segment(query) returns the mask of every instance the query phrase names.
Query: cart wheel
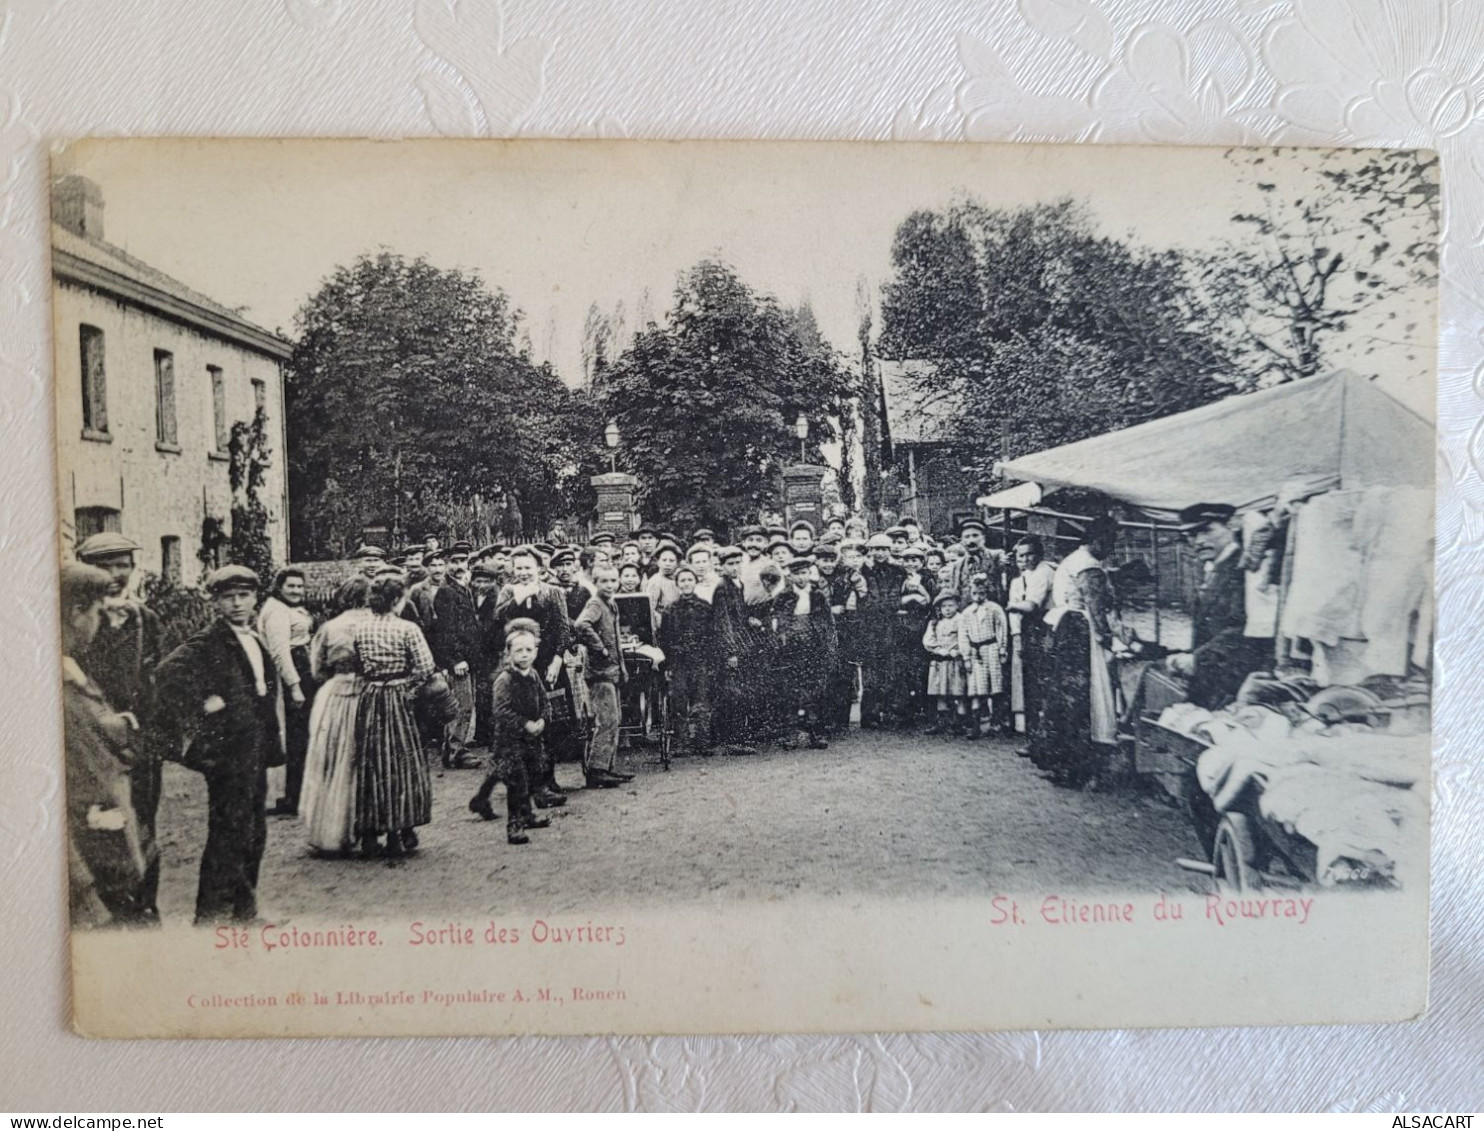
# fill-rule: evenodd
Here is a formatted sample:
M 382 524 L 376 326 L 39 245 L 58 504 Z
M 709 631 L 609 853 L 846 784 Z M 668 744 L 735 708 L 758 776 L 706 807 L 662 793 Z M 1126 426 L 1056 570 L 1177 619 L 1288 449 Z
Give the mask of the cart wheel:
M 1264 881 L 1258 867 L 1256 846 L 1249 819 L 1243 813 L 1229 813 L 1223 817 L 1217 829 L 1212 852 L 1213 876 L 1218 893 L 1242 894 L 1263 889 Z
M 671 769 L 672 737 L 668 707 L 668 696 L 662 693 L 654 698 L 654 714 L 659 734 L 662 769 L 667 772 Z

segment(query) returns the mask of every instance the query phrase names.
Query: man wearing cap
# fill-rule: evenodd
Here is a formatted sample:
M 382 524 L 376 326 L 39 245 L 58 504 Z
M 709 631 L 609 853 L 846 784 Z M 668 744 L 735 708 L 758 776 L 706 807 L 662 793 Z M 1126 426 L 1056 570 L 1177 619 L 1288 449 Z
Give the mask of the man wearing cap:
M 568 612 L 568 592 L 559 586 L 542 582 L 537 556 L 533 548 L 521 547 L 511 557 L 511 578 L 496 597 L 494 632 L 486 638 L 490 645 L 503 649 L 507 628 L 516 619 L 529 619 L 540 627 L 535 667 L 547 691 L 562 691 L 566 702 L 565 719 L 553 722 L 547 736 L 544 767 L 539 779 L 529 782 L 534 802 L 542 808 L 564 804 L 567 798 L 559 792 L 554 774 L 555 755 L 568 751 L 575 738 L 576 706 L 564 657 L 575 641 Z M 565 573 L 575 565 L 576 553 L 565 546 L 554 551 L 552 558 Z M 491 654 L 490 673 L 497 674 L 499 656 Z
M 712 598 L 716 644 L 716 666 L 713 687 L 713 732 L 715 742 L 724 753 L 756 753 L 754 749 L 739 744 L 755 734 L 755 700 L 759 683 L 755 669 L 762 650 L 760 639 L 763 623 L 749 608 L 743 578 L 745 553 L 739 546 L 723 546 L 717 552 L 719 576 Z
M 744 559 L 740 567 L 740 578 L 748 601 L 759 600 L 764 594 L 764 588 L 759 577 L 759 571 L 764 561 L 768 539 L 764 529 L 758 525 L 743 526 L 739 532 L 739 545 L 744 553 Z
M 859 571 L 866 584 L 866 592 L 857 602 L 862 679 L 861 719 L 863 728 L 874 729 L 888 724 L 897 672 L 896 624 L 898 608 L 907 571 L 892 560 L 892 540 L 883 532 L 871 536 L 867 543 L 868 563 Z
M 216 622 L 181 645 L 161 662 L 157 676 L 161 705 L 187 741 L 182 759 L 185 766 L 204 775 L 208 796 L 208 830 L 201 861 L 195 916 L 197 924 L 254 920 L 257 915 L 256 885 L 266 839 L 265 804 L 268 768 L 284 762 L 276 711 L 278 680 L 271 658 L 252 626 L 259 588 L 259 577 L 248 568 L 232 564 L 214 571 L 205 582 L 218 614 Z
M 810 748 L 822 749 L 829 745 L 823 735 L 822 700 L 829 676 L 837 660 L 838 643 L 828 589 L 811 579 L 815 563 L 811 555 L 799 555 L 788 563 L 788 585 L 769 605 L 780 670 L 779 686 L 793 715 L 789 725 L 805 730 Z
M 716 536 L 711 529 L 702 527 L 696 530 L 692 536 L 692 544 L 703 544 L 712 549 L 716 549 L 717 543 Z
M 587 676 L 594 713 L 593 736 L 588 746 L 584 767 L 588 788 L 613 788 L 633 778 L 616 770 L 620 719 L 620 687 L 628 678 L 620 641 L 618 613 L 614 598 L 618 585 L 618 572 L 612 565 L 595 568 L 594 579 L 598 590 L 573 625 L 577 638 L 586 646 L 588 661 Z
M 99 628 L 91 643 L 80 649 L 77 659 L 115 711 L 132 714 L 140 726 L 130 743 L 138 758 L 129 771 L 131 798 L 137 818 L 146 864 L 139 904 L 143 917 L 158 921 L 157 899 L 160 865 L 155 845 L 156 816 L 160 799 L 162 756 L 165 737 L 157 714 L 155 687 L 156 668 L 162 657 L 163 632 L 159 617 L 145 605 L 127 596 L 139 546 L 119 533 L 100 533 L 87 538 L 74 551 L 79 561 L 103 570 L 111 581 Z
M 646 524 L 639 527 L 634 533 L 634 538 L 639 548 L 641 556 L 641 570 L 644 576 L 648 576 L 652 574 L 655 568 L 653 561 L 659 542 L 658 532 L 656 528 Z
M 297 816 L 309 738 L 309 718 L 314 689 L 309 652 L 314 625 L 312 616 L 304 607 L 306 586 L 303 570 L 291 567 L 277 571 L 270 594 L 264 601 L 258 614 L 256 627 L 276 670 L 282 692 L 280 707 L 286 759 L 285 789 L 272 811 L 277 816 Z
M 890 542 L 890 548 L 891 560 L 900 564 L 902 555 L 911 542 L 905 527 L 899 524 L 890 527 L 883 532 Z
M 657 643 L 665 656 L 665 668 L 668 673 L 671 716 L 679 728 L 679 753 L 711 754 L 712 685 L 716 664 L 719 639 L 714 606 L 696 593 L 698 575 L 690 565 L 677 568 L 675 579 L 680 595 L 665 612 L 659 627 Z
M 444 582 L 446 571 L 446 561 L 442 550 L 432 550 L 424 552 L 423 559 L 426 577 L 410 586 L 402 616 L 420 626 L 426 637 L 430 638 L 436 620 L 435 603 L 437 592 Z
M 447 727 L 440 742 L 442 763 L 446 767 L 462 768 L 465 764 L 467 748 L 473 735 L 476 708 L 474 687 L 475 671 L 483 664 L 483 643 L 467 566 L 473 547 L 468 541 L 457 541 L 448 550 L 444 582 L 436 591 L 433 601 L 433 624 L 427 640 L 436 665 L 444 672 L 459 708 L 459 714 Z
M 1236 509 L 1228 505 L 1204 503 L 1185 508 L 1179 515 L 1181 534 L 1204 564 L 1204 578 L 1195 596 L 1192 619 L 1192 652 L 1170 655 L 1165 662 L 1171 673 L 1188 678 L 1190 701 L 1211 711 L 1230 704 L 1247 675 L 1264 667 L 1272 653 L 1272 638 L 1246 637 L 1245 578 L 1240 564 L 1241 544 L 1232 525 Z
M 831 611 L 835 618 L 838 646 L 835 663 L 826 682 L 822 710 L 824 727 L 831 733 L 844 733 L 848 728 L 856 687 L 856 634 L 857 604 L 867 585 L 856 570 L 845 567 L 841 562 L 839 548 L 833 542 L 822 542 L 815 550 L 816 569 L 820 583 L 828 591 Z
M 922 546 L 915 544 L 906 547 L 899 557 L 905 574 L 897 611 L 896 638 L 896 668 L 892 702 L 894 713 L 905 720 L 914 718 L 929 706 L 926 691 L 930 658 L 922 643 L 932 616 L 933 601 L 938 591 L 937 580 L 924 574 L 925 552 Z
M 966 608 L 971 600 L 970 582 L 976 575 L 983 574 L 988 577 L 990 589 L 989 598 L 1003 605 L 1003 591 L 998 557 L 986 547 L 986 525 L 978 519 L 970 518 L 961 523 L 959 533 L 963 554 L 949 563 L 947 587 L 959 594 L 960 608 Z
M 378 570 L 386 564 L 386 553 L 382 548 L 363 543 L 356 550 L 354 556 L 359 571 L 369 579 L 375 575 Z

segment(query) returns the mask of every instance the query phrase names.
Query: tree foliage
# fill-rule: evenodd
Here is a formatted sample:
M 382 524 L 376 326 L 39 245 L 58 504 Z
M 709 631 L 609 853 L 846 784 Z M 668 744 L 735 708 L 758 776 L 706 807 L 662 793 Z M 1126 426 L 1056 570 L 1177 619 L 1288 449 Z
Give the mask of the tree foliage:
M 231 494 L 231 521 L 228 552 L 231 561 L 254 570 L 266 585 L 276 568 L 268 531 L 269 515 L 261 493 L 271 453 L 268 443 L 268 419 L 265 409 L 259 406 L 251 422 L 237 421 L 231 427 L 228 449 L 228 469 Z
M 296 555 L 306 557 L 343 553 L 358 538 L 363 524 L 378 523 L 417 535 L 425 528 L 443 530 L 476 513 L 509 515 L 513 506 L 528 527 L 564 510 L 564 493 L 576 472 L 576 458 L 564 422 L 571 393 L 547 366 L 535 366 L 516 344 L 521 319 L 502 293 L 474 275 L 383 251 L 338 268 L 295 316 L 298 338 L 287 379 L 291 492 Z
M 969 199 L 941 211 L 916 212 L 899 226 L 892 250 L 894 277 L 883 289 L 882 330 L 877 349 L 883 358 L 928 360 L 935 364 L 911 389 L 919 406 L 952 405 L 955 432 L 986 480 L 994 460 L 1072 441 L 1206 403 L 1224 392 L 1233 362 L 1206 328 L 1210 316 L 1191 281 L 1188 259 L 1178 251 L 1155 251 L 1097 234 L 1087 208 L 1069 200 L 1012 209 L 991 209 Z
M 852 390 L 847 373 L 820 334 L 808 307 L 786 311 L 772 297 L 755 293 L 724 262 L 704 261 L 682 274 L 664 324 L 646 326 L 599 374 L 594 386 L 599 420 L 616 419 L 623 439 L 617 453 L 620 467 L 639 477 L 640 505 L 648 514 L 679 524 L 730 527 L 755 515 L 759 507 L 777 502 L 780 469 L 799 457 L 793 423 L 801 413 L 810 421 L 809 457 L 818 461 L 820 445 L 836 438 L 839 407 Z
M 1312 376 L 1332 366 L 1327 359 L 1331 342 L 1363 318 L 1375 323 L 1368 327 L 1372 342 L 1410 333 L 1415 327 L 1393 327 L 1400 314 L 1384 301 L 1412 285 L 1436 286 L 1439 189 L 1436 154 L 1412 150 L 1366 150 L 1359 165 L 1355 154 L 1341 149 L 1316 153 L 1314 183 L 1301 189 L 1281 189 L 1271 164 L 1276 151 L 1233 150 L 1227 155 L 1239 179 L 1248 186 L 1255 206 L 1232 217 L 1250 236 L 1225 245 L 1205 262 L 1204 281 L 1249 388 Z M 1359 349 L 1361 357 L 1373 351 L 1373 345 Z

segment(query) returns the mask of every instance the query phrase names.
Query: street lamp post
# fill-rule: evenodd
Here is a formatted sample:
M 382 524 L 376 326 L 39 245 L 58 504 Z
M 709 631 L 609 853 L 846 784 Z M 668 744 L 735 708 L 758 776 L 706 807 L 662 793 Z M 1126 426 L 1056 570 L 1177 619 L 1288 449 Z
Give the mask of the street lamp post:
M 616 451 L 620 442 L 620 433 L 616 419 L 610 419 L 604 431 L 604 441 L 610 452 L 610 473 L 616 473 Z
M 809 423 L 807 418 L 801 411 L 794 424 L 794 432 L 800 443 L 800 464 L 807 464 L 806 447 L 805 447 L 809 432 Z
M 610 454 L 610 472 L 592 476 L 591 481 L 596 493 L 597 511 L 595 529 L 627 537 L 637 521 L 634 503 L 638 482 L 634 476 L 617 470 L 616 456 L 621 440 L 620 430 L 616 419 L 610 419 L 603 432 L 603 441 Z

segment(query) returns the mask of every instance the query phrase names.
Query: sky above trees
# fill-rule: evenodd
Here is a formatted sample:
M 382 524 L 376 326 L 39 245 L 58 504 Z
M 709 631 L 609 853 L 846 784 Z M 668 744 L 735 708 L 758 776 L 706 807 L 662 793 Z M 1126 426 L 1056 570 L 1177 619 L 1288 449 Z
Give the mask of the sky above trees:
M 525 314 L 520 335 L 570 385 L 582 379 L 584 330 L 595 302 L 606 314 L 622 303 L 630 331 L 669 309 L 678 276 L 704 259 L 722 257 L 749 286 L 789 307 L 808 301 L 829 344 L 851 353 L 859 320 L 856 288 L 863 277 L 873 293 L 891 277 L 893 235 L 907 215 L 971 197 L 987 208 L 1009 208 L 1067 197 L 1086 200 L 1097 231 L 1157 250 L 1177 246 L 1206 254 L 1248 234 L 1231 217 L 1257 208 L 1252 179 L 1236 175 L 1222 149 L 1064 146 L 842 145 L 715 143 L 694 146 L 582 144 L 179 141 L 129 142 L 105 140 L 76 145 L 58 160 L 55 172 L 82 171 L 104 188 L 108 239 L 262 324 L 292 333 L 294 313 L 336 268 L 382 247 L 447 268 L 475 270 Z M 1411 287 L 1387 298 L 1386 341 L 1375 340 L 1376 319 L 1358 320 L 1329 351 L 1328 360 L 1381 374 L 1390 391 L 1432 416 L 1433 295 Z M 1317 180 L 1315 152 L 1283 151 L 1262 173 L 1271 197 L 1301 198 Z

